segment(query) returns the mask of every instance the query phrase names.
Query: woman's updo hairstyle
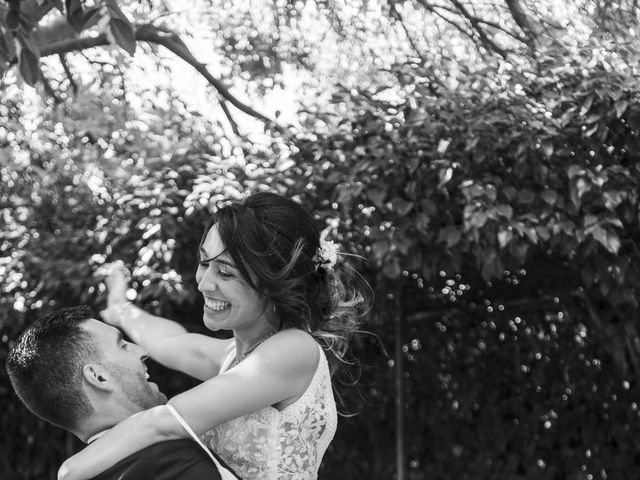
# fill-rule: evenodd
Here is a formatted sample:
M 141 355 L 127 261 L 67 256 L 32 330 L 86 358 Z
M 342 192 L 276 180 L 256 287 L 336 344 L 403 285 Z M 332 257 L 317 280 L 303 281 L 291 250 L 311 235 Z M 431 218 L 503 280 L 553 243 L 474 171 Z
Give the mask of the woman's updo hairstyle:
M 349 338 L 358 328 L 368 310 L 367 302 L 356 286 L 357 280 L 339 262 L 332 270 L 326 269 L 314 258 L 320 244 L 320 232 L 313 218 L 303 207 L 291 199 L 272 193 L 260 192 L 247 197 L 244 201 L 228 204 L 215 212 L 203 237 L 203 241 L 211 225 L 215 225 L 226 249 L 246 282 L 256 291 L 270 299 L 281 319 L 280 329 L 295 327 L 309 332 L 331 353 L 330 360 L 333 372 L 339 361 L 344 361 Z

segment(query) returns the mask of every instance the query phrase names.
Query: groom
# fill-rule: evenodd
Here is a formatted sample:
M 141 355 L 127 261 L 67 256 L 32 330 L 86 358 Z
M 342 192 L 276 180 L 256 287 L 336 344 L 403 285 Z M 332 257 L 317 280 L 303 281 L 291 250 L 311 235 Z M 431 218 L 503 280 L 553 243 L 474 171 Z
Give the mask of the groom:
M 39 417 L 74 434 L 84 442 L 89 443 L 126 418 L 143 410 L 167 403 L 167 398 L 149 378 L 145 362 L 147 355 L 141 347 L 125 340 L 119 330 L 93 318 L 88 307 L 77 307 L 59 311 L 36 321 L 25 330 L 10 350 L 6 366 L 14 390 L 28 409 Z M 213 460 L 206 451 L 189 438 L 158 443 L 137 452 L 98 476 L 93 480 L 220 480 L 231 476 L 219 459 Z

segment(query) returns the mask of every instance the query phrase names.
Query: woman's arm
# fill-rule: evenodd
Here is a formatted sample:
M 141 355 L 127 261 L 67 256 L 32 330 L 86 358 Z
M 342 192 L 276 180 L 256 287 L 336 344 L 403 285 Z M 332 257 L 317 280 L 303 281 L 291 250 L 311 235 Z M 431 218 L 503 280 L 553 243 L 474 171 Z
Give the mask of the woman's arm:
M 154 360 L 169 368 L 188 374 L 200 380 L 206 380 L 217 375 L 226 352 L 232 341 L 213 338 L 205 335 L 190 333 L 180 324 L 168 319 L 150 314 L 128 302 L 116 307 L 110 307 L 100 313 L 102 318 L 108 323 L 124 331 L 132 341 L 142 346 Z
M 136 414 L 124 420 L 75 455 L 66 460 L 61 466 L 58 472 L 58 480 L 86 480 L 94 477 L 111 467 L 128 456 L 155 443 L 168 440 L 187 437 L 188 435 L 165 406 L 159 406 Z
M 317 342 L 308 334 L 300 330 L 292 329 L 282 331 L 267 340 L 238 365 L 227 371 L 173 398 L 169 401 L 183 417 L 198 436 L 222 423 L 272 405 L 280 409 L 298 399 L 306 390 L 312 379 L 318 365 L 320 352 Z
M 97 273 L 103 275 L 107 290 L 107 308 L 100 313 L 104 321 L 124 331 L 131 340 L 145 348 L 153 359 L 170 368 L 181 371 L 201 380 L 210 378 L 218 373 L 220 366 L 230 342 L 196 334 L 190 334 L 180 323 L 161 317 L 153 315 L 135 306 L 127 300 L 128 279 L 130 275 L 123 262 L 117 261 L 101 267 Z
M 228 420 L 271 406 L 282 407 L 300 397 L 307 388 L 317 367 L 320 353 L 317 343 L 311 336 L 299 330 L 292 329 L 280 332 L 267 340 L 237 366 L 174 398 L 170 402 L 195 432 L 199 435 Z M 136 451 L 163 440 L 186 437 L 185 433 L 166 407 L 157 407 L 126 419 L 83 450 L 66 461 L 59 472 L 59 480 L 83 480 L 95 476 Z

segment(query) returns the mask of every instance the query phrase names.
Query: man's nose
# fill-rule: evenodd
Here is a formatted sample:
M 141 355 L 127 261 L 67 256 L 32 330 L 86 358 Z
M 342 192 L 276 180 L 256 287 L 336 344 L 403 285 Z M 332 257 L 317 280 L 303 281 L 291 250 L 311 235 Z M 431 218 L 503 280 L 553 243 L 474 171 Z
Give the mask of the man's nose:
M 143 361 L 149 358 L 149 353 L 141 346 L 137 344 L 134 344 L 138 351 L 138 354 Z

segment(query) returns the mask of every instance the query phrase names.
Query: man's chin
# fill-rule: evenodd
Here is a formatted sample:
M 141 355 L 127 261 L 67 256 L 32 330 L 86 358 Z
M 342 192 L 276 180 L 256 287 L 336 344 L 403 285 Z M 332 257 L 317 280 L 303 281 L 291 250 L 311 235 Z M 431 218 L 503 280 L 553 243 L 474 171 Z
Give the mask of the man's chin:
M 155 402 L 154 406 L 163 405 L 167 403 L 168 399 L 165 394 L 164 394 L 158 389 L 157 385 L 153 384 L 156 388 L 153 388 L 150 398 L 153 398 Z
M 154 382 L 147 382 L 147 386 L 146 391 L 143 398 L 137 397 L 143 402 L 141 402 L 144 409 L 148 409 L 157 406 L 166 404 L 168 401 L 166 395 L 161 392 L 158 387 Z

